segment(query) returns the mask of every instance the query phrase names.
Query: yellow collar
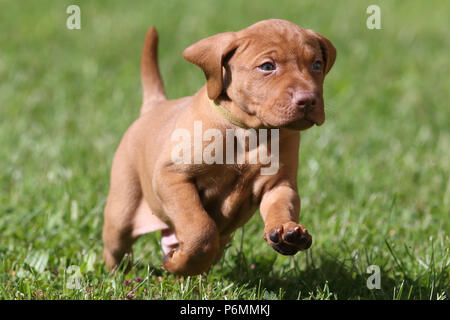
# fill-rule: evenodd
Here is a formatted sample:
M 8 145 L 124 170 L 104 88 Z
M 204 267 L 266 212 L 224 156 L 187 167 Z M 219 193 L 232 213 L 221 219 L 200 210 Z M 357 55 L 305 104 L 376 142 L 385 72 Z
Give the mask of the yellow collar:
M 223 106 L 219 104 L 214 100 L 208 99 L 210 104 L 216 112 L 230 122 L 235 125 L 243 128 L 248 129 L 249 127 L 243 123 L 235 119 L 229 111 Z

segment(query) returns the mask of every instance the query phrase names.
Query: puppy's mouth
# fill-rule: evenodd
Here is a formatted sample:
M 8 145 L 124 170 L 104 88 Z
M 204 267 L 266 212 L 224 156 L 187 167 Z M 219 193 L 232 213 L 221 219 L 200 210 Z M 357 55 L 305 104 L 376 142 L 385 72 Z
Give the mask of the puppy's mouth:
M 290 120 L 285 121 L 278 123 L 270 123 L 266 121 L 262 121 L 264 122 L 266 127 L 271 128 L 277 128 L 281 129 L 284 128 L 294 130 L 305 130 L 310 128 L 315 125 L 320 125 L 313 120 L 307 117 L 299 117 L 301 118 L 297 118 Z
M 315 125 L 320 126 L 324 121 L 324 119 L 320 119 L 320 117 L 315 117 L 310 113 L 306 112 L 308 113 L 304 113 L 300 114 L 292 119 L 286 121 L 282 124 L 276 127 L 283 128 L 291 129 L 296 130 L 305 130 L 310 128 Z
M 325 118 L 318 108 L 318 106 L 316 110 L 299 110 L 294 107 L 290 106 L 289 107 L 281 108 L 279 109 L 287 109 L 296 110 L 287 114 L 283 112 L 277 112 L 272 109 L 271 112 L 259 114 L 259 112 L 249 112 L 248 108 L 243 109 L 250 115 L 254 116 L 260 120 L 263 127 L 270 128 L 278 128 L 280 129 L 285 128 L 293 130 L 305 130 L 310 128 L 315 125 L 320 126 L 324 123 Z
M 320 126 L 324 123 L 325 119 L 324 118 L 320 119 L 305 118 L 305 120 L 311 122 L 313 125 Z
M 324 114 L 321 114 L 317 109 L 317 112 L 309 110 L 300 114 L 294 119 L 290 121 L 289 122 L 286 127 L 291 128 L 297 128 L 297 130 L 305 130 L 315 125 L 320 126 L 324 123 L 325 119 Z
M 289 122 L 287 125 L 283 126 L 285 128 L 295 130 L 300 130 L 300 131 L 309 129 L 310 128 L 316 124 L 313 120 L 308 119 L 308 118 L 305 117 L 300 119 Z

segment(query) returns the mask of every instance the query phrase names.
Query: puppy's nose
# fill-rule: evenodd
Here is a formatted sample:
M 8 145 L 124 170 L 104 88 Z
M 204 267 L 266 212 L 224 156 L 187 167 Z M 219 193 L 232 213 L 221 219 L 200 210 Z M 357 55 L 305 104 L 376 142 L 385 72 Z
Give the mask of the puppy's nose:
M 315 106 L 317 101 L 316 96 L 314 93 L 310 92 L 300 92 L 295 94 L 294 98 L 295 104 L 300 110 L 309 109 Z

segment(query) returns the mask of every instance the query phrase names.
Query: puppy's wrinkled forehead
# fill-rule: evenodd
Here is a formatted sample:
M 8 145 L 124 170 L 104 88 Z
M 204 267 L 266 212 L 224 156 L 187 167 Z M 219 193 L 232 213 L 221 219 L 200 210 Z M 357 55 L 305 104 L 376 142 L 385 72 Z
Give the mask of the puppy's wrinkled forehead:
M 270 38 L 277 41 L 283 41 L 290 40 L 292 41 L 301 40 L 301 37 L 304 36 L 304 29 L 295 24 L 288 21 L 282 20 L 273 19 L 269 20 L 261 21 L 250 26 L 249 27 L 238 32 L 242 36 L 255 36 L 260 38 L 265 37 Z
M 288 21 L 272 19 L 259 22 L 247 28 L 237 32 L 237 35 L 241 43 L 241 47 L 237 49 L 240 53 L 245 52 L 249 54 L 273 50 L 274 53 L 280 55 L 300 55 L 313 56 L 319 48 L 318 43 L 314 36 L 304 29 L 295 24 Z

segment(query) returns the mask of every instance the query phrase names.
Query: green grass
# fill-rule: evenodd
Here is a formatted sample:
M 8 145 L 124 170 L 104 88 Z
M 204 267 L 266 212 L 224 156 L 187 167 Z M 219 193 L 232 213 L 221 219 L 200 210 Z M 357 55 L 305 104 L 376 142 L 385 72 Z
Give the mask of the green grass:
M 443 1 L 309 1 L 115 1 L 45 1 L 21 2 L 0 0 L 0 299 L 413 299 L 449 299 L 450 138 L 449 73 L 450 34 L 448 28 L 449 2 Z M 101 256 L 102 213 L 108 188 L 111 160 L 122 135 L 138 114 L 141 98 L 139 66 L 140 52 L 147 27 L 156 25 L 160 34 L 160 63 L 169 98 L 193 94 L 204 82 L 202 72 L 182 59 L 181 50 L 199 39 L 220 32 L 240 29 L 260 20 L 273 17 L 287 19 L 307 28 L 312 28 L 330 38 L 338 49 L 338 59 L 325 84 L 327 122 L 303 134 L 298 178 L 302 204 L 301 221 L 315 238 L 312 248 L 291 258 L 279 255 L 262 240 L 263 225 L 258 214 L 242 229 L 237 231 L 223 259 L 208 275 L 184 278 L 171 275 L 161 269 L 161 253 L 157 233 L 142 237 L 135 246 L 135 264 L 130 273 L 111 276 L 106 272 Z M 83 29 L 71 31 L 66 28 L 66 7 L 75 2 L 81 5 Z M 382 30 L 366 29 L 366 6 L 377 3 L 381 6 Z M 378 265 L 381 270 L 381 290 L 369 290 L 366 285 L 368 265 Z M 80 276 L 79 289 L 72 288 L 74 274 Z

